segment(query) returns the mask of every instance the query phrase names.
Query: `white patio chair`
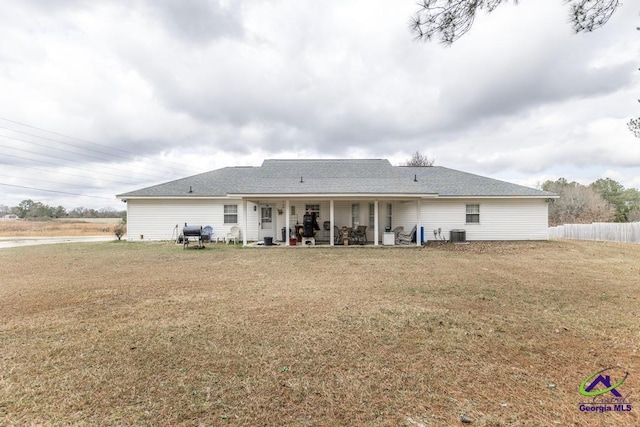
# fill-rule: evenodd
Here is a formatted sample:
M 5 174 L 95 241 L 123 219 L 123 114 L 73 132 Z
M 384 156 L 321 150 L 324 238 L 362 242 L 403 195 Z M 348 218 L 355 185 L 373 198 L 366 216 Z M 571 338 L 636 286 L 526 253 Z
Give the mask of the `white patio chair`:
M 226 236 L 225 240 L 228 245 L 232 240 L 236 245 L 239 242 L 240 238 L 240 227 L 236 226 L 232 226 L 234 227 L 231 227 L 230 231 Z
M 404 228 L 403 226 L 397 226 L 391 231 L 395 234 L 394 239 L 395 243 L 398 244 L 399 242 L 399 234 L 403 232 Z
M 398 243 L 402 245 L 405 244 L 410 244 L 415 241 L 417 229 L 417 225 L 416 227 L 415 225 L 409 233 L 401 232 L 398 235 Z

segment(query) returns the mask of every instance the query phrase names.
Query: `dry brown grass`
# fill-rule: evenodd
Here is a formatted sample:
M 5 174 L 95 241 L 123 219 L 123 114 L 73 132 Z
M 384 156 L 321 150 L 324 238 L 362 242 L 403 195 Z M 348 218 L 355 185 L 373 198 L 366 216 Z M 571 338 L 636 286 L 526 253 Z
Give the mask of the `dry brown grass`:
M 461 412 L 473 420 L 472 426 L 638 426 L 640 403 L 630 413 L 584 414 L 578 410 L 580 382 L 588 375 L 604 367 L 621 365 L 631 373 L 620 391 L 640 393 L 639 334 L 640 245 L 563 242 L 472 244 L 464 246 L 432 245 L 423 249 L 389 248 L 268 248 L 242 249 L 212 244 L 205 250 L 185 250 L 170 243 L 71 244 L 0 250 L 0 425 L 298 425 L 439 426 L 460 425 Z
M 18 220 L 0 221 L 0 236 L 15 237 L 30 236 L 87 236 L 113 234 L 113 228 L 121 221 L 118 219 L 108 219 L 92 220 L 92 221 L 80 219 L 74 220 L 52 220 L 42 221 Z

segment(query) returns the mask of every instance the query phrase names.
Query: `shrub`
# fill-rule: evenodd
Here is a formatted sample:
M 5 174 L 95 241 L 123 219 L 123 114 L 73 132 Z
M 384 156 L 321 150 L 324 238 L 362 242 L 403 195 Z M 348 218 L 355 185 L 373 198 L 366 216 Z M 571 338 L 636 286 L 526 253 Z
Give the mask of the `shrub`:
M 124 224 L 120 224 L 116 226 L 115 226 L 113 230 L 114 233 L 118 240 L 121 240 L 122 236 L 126 233 L 126 227 Z

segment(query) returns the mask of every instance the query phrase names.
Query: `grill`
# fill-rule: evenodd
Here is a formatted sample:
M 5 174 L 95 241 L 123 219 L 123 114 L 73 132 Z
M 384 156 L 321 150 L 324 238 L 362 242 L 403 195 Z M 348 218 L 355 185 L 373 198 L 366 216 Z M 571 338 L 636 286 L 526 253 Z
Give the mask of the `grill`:
M 199 248 L 204 248 L 204 243 L 205 237 L 209 236 L 203 232 L 203 226 L 189 226 L 185 224 L 182 235 L 183 249 L 185 249 L 189 246 L 190 242 L 197 242 Z

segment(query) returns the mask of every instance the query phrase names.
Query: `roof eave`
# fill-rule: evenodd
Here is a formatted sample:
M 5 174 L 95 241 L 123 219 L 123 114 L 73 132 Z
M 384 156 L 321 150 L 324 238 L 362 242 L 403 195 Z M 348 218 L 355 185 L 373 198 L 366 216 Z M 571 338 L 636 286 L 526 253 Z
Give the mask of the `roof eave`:
M 441 195 L 437 197 L 440 199 L 484 199 L 488 198 L 501 199 L 556 199 L 560 197 L 556 195 Z
M 228 194 L 229 198 L 278 198 L 282 199 L 293 198 L 321 198 L 325 199 L 332 198 L 370 198 L 405 198 L 437 198 L 439 194 L 431 193 L 238 193 L 234 194 Z

